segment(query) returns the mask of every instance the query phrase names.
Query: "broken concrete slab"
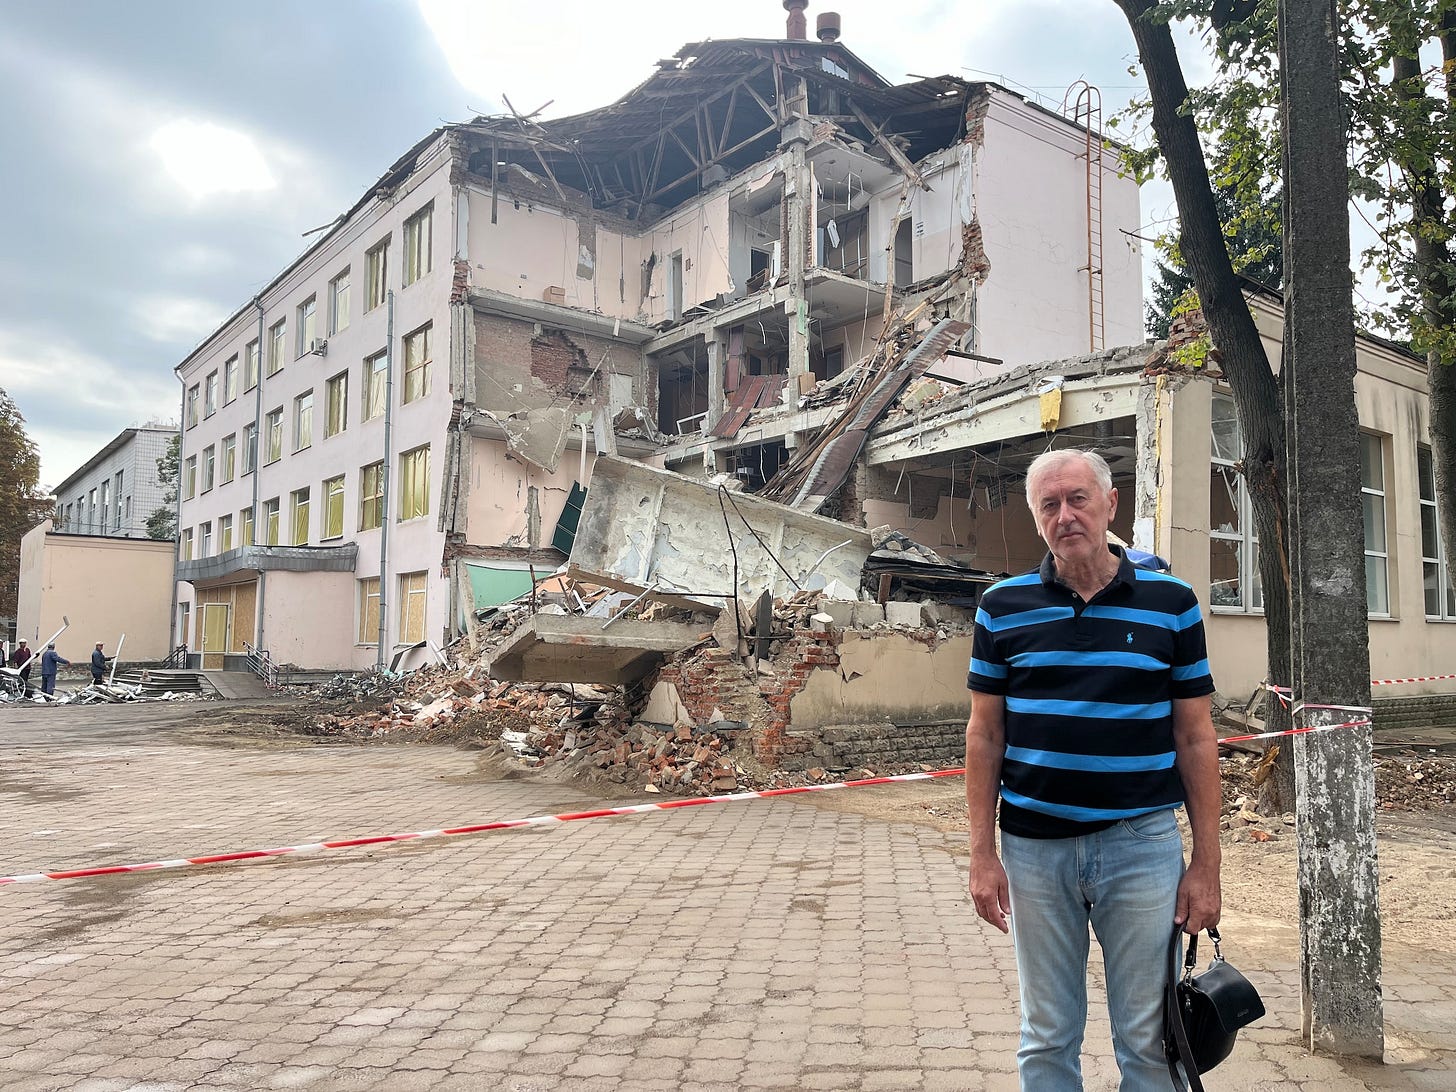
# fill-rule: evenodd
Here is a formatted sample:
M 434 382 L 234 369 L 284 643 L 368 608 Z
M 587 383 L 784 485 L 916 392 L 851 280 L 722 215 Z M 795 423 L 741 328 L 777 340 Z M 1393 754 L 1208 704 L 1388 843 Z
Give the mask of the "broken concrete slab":
M 863 628 L 882 623 L 886 620 L 885 609 L 881 604 L 873 602 L 857 602 L 852 605 L 852 616 L 854 628 Z
M 923 625 L 923 612 L 922 605 L 916 602 L 890 601 L 884 604 L 885 620 L 894 625 L 903 625 L 918 628 Z
M 596 461 L 570 562 L 572 572 L 611 586 L 639 592 L 653 585 L 662 593 L 719 609 L 732 593 L 749 596 L 769 588 L 775 597 L 787 597 L 813 573 L 855 588 L 872 543 L 866 530 L 750 495 L 721 493 L 706 482 L 624 459 L 601 456 Z M 734 589 L 735 553 L 738 585 Z
M 489 666 L 489 676 L 501 680 L 569 683 L 596 683 L 617 685 L 632 682 L 646 675 L 669 654 L 683 650 L 706 636 L 703 625 L 669 622 L 615 621 L 604 631 L 601 620 L 573 615 L 558 616 L 537 614 L 518 629 L 496 653 Z

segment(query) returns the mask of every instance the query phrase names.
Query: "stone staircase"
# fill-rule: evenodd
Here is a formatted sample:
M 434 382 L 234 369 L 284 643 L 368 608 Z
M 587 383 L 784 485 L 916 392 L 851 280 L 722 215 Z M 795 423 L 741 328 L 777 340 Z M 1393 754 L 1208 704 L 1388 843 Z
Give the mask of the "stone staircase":
M 133 669 L 118 672 L 115 677 L 115 683 L 138 688 L 144 696 L 158 696 L 166 692 L 179 693 L 212 693 L 213 689 L 200 671 L 172 669 Z
M 221 698 L 233 700 L 253 700 L 274 698 L 278 695 L 268 687 L 261 678 L 252 672 L 213 670 L 200 671 L 207 683 Z

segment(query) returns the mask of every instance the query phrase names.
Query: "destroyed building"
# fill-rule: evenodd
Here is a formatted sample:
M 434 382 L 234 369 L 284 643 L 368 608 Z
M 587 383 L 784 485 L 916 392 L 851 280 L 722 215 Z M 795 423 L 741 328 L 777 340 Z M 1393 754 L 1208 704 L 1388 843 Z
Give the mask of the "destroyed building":
M 443 643 L 581 553 L 586 577 L 628 591 L 678 599 L 789 594 L 768 563 L 777 550 L 802 578 L 838 542 L 872 557 L 863 528 L 888 527 L 981 574 L 1030 570 L 1044 552 L 1024 500 L 1025 468 L 1050 446 L 1089 445 L 1108 457 L 1121 498 L 1114 533 L 1168 560 L 1204 603 L 1213 673 L 1224 694 L 1245 699 L 1264 676 L 1263 610 L 1236 414 L 1216 356 L 1143 344 L 1138 192 L 1099 133 L 1095 89 L 1080 88 L 1055 112 L 995 84 L 943 76 L 890 85 L 840 42 L 836 17 L 823 14 L 818 42 L 797 31 L 793 12 L 787 39 L 707 41 L 686 46 L 615 103 L 571 117 L 495 116 L 444 126 L 422 139 L 310 248 L 178 365 L 185 395 L 177 635 L 212 668 L 252 646 L 308 668 L 369 668 L 421 642 Z M 1450 695 L 1456 600 L 1436 529 L 1424 362 L 1392 343 L 1361 336 L 1356 350 L 1372 665 L 1378 677 L 1404 680 L 1376 697 Z M 872 647 L 845 631 L 876 632 L 869 609 L 778 636 L 779 677 L 744 683 L 775 710 L 767 758 L 790 746 L 837 747 L 849 722 L 947 722 L 963 686 L 969 639 L 923 612 Z M 523 677 L 642 678 L 654 705 L 702 721 L 724 712 L 720 690 L 689 677 L 671 694 L 659 688 L 682 664 L 659 665 L 690 636 L 545 621 L 509 657 Z M 773 516 L 753 535 L 713 489 L 696 495 L 671 483 L 721 477 L 807 518 L 838 520 L 845 537 L 791 554 L 781 547 L 806 526 Z M 834 579 L 843 595 L 941 597 L 933 585 L 882 573 L 883 585 Z M 1248 297 L 1272 360 L 1280 355 L 1282 301 L 1252 285 Z M 612 487 L 589 497 L 595 470 L 607 467 Z M 908 693 L 903 681 L 920 671 L 934 682 Z M 582 525 L 584 506 L 616 505 Z M 550 648 L 571 648 L 576 676 Z
M 835 408 L 799 408 L 800 396 L 831 384 L 873 352 L 889 312 L 934 296 L 933 314 L 967 324 L 947 375 L 989 359 L 1013 365 L 1141 339 L 1141 258 L 1137 244 L 1138 196 L 1086 122 L 1053 112 L 997 85 L 944 76 L 891 85 L 839 41 L 837 19 L 825 14 L 818 39 L 728 40 L 689 44 L 616 103 L 568 118 L 486 117 L 442 127 L 420 141 L 299 258 L 200 344 L 176 369 L 185 390 L 177 637 L 215 667 L 252 645 L 281 662 L 344 668 L 373 666 L 401 646 L 457 634 L 477 610 L 513 597 L 564 559 L 595 455 L 609 452 L 694 474 L 725 470 L 757 488 Z M 1089 202 L 1101 230 L 1090 258 Z

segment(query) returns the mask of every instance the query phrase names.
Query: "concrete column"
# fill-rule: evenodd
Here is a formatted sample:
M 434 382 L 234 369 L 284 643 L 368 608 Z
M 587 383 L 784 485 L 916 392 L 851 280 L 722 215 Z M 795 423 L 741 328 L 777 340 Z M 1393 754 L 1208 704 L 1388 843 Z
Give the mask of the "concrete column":
M 728 351 L 727 334 L 716 330 L 707 342 L 708 366 L 707 415 L 704 432 L 718 422 L 725 411 L 725 370 Z
M 798 377 L 810 372 L 806 275 L 812 260 L 809 233 L 814 196 L 812 178 L 806 156 L 807 147 L 812 135 L 812 128 L 807 120 L 792 116 L 782 127 L 780 145 L 784 149 L 785 177 L 784 213 L 787 221 L 787 252 L 784 256 L 790 294 L 784 305 L 789 324 L 788 382 L 784 394 L 785 405 L 793 405 L 798 396 Z

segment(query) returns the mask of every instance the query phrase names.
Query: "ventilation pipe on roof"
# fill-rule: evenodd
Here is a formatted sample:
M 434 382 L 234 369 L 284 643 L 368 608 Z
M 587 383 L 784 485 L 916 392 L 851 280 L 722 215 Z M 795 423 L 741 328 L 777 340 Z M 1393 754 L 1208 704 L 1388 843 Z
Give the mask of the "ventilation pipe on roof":
M 783 0 L 783 6 L 788 11 L 786 39 L 791 40 L 803 41 L 807 40 L 807 24 L 804 10 L 807 6 L 808 0 Z
M 816 31 L 818 39 L 823 43 L 830 44 L 838 41 L 841 35 L 841 18 L 838 12 L 825 12 L 818 15 L 816 21 Z

